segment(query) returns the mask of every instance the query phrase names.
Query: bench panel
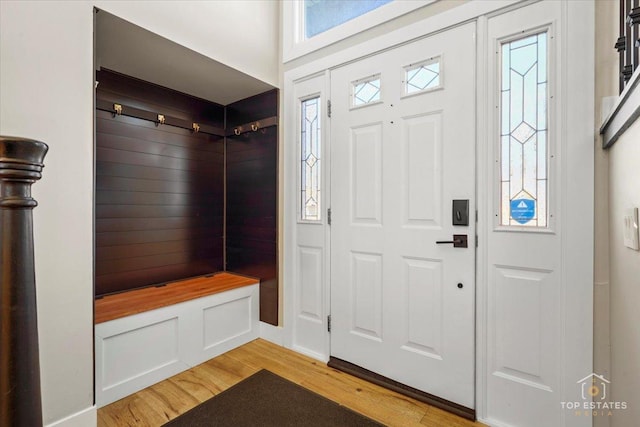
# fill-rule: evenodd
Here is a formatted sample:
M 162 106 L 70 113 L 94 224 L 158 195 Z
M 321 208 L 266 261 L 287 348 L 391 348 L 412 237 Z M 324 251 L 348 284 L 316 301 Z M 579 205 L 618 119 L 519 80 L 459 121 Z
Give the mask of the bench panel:
M 238 288 L 97 324 L 95 328 L 96 338 L 96 406 L 101 407 L 192 367 L 257 338 L 259 333 L 259 286 L 257 282 L 252 285 Z

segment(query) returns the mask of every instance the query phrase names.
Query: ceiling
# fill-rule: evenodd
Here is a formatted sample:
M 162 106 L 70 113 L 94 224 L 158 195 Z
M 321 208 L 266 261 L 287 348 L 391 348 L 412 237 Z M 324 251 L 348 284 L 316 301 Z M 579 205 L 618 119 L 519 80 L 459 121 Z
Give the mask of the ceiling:
M 273 89 L 273 86 L 230 67 L 106 12 L 101 10 L 96 15 L 96 69 L 105 68 L 224 105 Z

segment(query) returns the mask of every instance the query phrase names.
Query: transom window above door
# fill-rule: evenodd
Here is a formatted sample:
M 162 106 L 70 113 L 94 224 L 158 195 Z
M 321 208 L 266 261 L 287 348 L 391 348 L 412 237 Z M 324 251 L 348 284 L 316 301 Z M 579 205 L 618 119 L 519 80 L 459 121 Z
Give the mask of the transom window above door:
M 283 59 L 285 63 L 355 35 L 433 3 L 438 0 L 287 0 L 282 3 L 282 27 Z
M 305 38 L 310 38 L 380 7 L 394 0 L 304 0 L 304 32 Z

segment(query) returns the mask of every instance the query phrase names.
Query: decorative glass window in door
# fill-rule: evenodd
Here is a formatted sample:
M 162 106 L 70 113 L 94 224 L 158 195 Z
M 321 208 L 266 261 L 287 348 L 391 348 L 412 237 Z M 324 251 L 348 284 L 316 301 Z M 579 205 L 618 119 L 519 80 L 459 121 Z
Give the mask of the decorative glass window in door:
M 548 166 L 547 162 L 548 144 L 547 110 L 548 106 L 547 60 L 547 33 L 543 32 L 507 42 L 501 45 L 501 99 L 500 138 L 501 151 L 500 170 L 501 181 L 500 186 L 500 225 L 511 226 L 548 227 Z
M 301 102 L 301 127 L 300 142 L 301 164 L 300 172 L 301 206 L 301 219 L 305 221 L 321 221 L 321 130 L 320 97 L 315 97 Z
M 352 82 L 352 106 L 355 107 L 363 106 L 369 104 L 378 103 L 381 99 L 381 83 L 380 74 Z
M 440 58 L 438 57 L 416 64 L 412 64 L 406 67 L 405 66 L 404 93 L 407 95 L 423 92 L 435 89 L 441 87 L 441 81 Z

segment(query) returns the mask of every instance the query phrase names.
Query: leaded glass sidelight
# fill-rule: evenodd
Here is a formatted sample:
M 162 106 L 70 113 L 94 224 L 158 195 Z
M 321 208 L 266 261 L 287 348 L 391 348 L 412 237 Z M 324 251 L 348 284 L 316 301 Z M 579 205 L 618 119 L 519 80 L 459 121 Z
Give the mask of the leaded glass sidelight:
M 377 75 L 370 78 L 356 81 L 352 83 L 352 105 L 355 107 L 375 103 L 381 100 L 381 85 L 380 76 Z
M 321 221 L 321 215 L 321 130 L 320 97 L 315 97 L 301 102 L 301 133 L 300 137 L 301 169 L 300 179 L 301 199 L 301 219 L 307 221 Z
M 501 107 L 500 130 L 501 159 L 500 164 L 500 189 L 501 195 L 500 224 L 510 226 L 548 227 L 548 181 L 547 164 L 548 142 L 547 109 L 548 100 L 547 85 L 547 33 L 543 32 L 501 44 Z
M 436 58 L 422 63 L 405 67 L 405 94 L 411 94 L 426 91 L 440 87 L 440 59 Z

